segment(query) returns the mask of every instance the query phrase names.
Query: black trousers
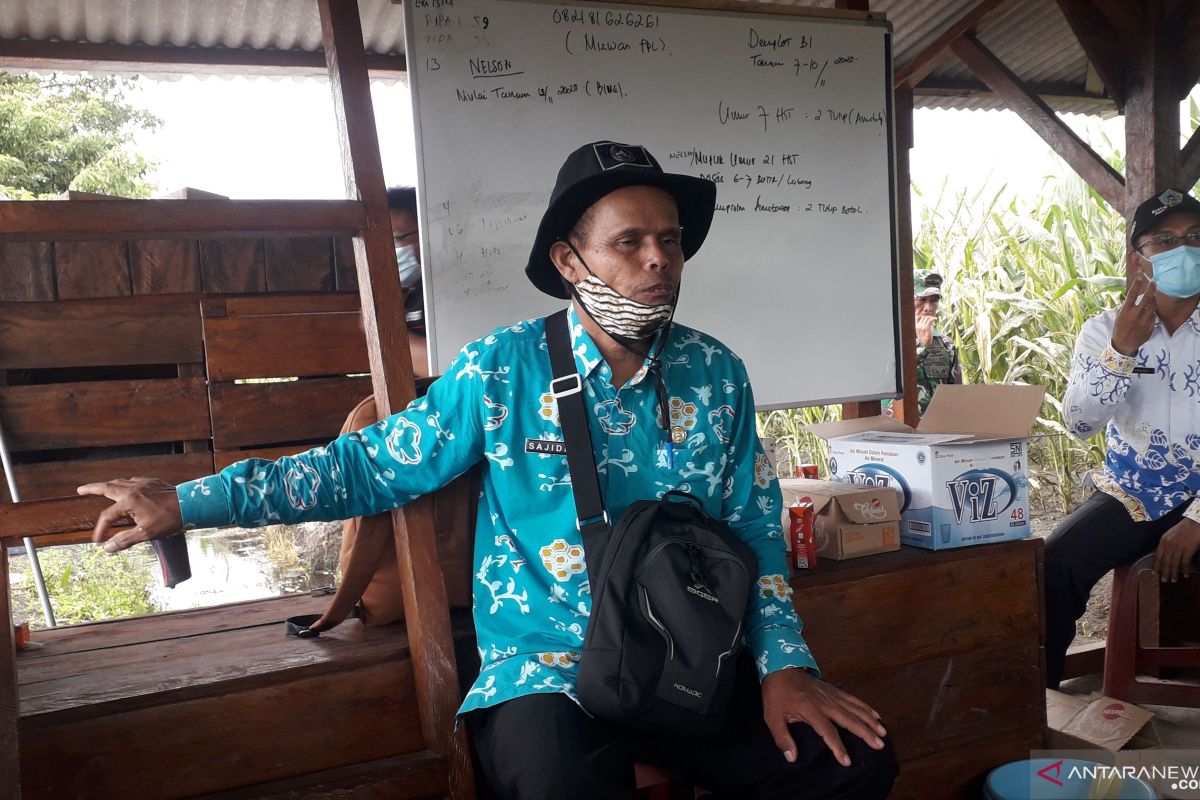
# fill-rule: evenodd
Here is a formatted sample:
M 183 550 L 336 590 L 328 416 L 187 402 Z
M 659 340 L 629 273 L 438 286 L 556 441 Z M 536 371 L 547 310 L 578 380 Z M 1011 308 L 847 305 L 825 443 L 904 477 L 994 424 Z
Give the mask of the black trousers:
M 1122 504 L 1103 492 L 1097 491 L 1062 521 L 1046 541 L 1044 577 L 1045 581 L 1047 686 L 1057 689 L 1062 678 L 1066 653 L 1076 633 L 1076 622 L 1084 615 L 1091 590 L 1100 579 L 1112 569 L 1134 561 L 1156 549 L 1162 536 L 1182 518 L 1187 502 L 1155 521 L 1134 522 Z
M 506 800 L 622 800 L 635 797 L 634 761 L 679 771 L 699 786 L 714 791 L 714 798 L 777 799 L 840 798 L 862 800 L 886 797 L 899 771 L 889 738 L 883 751 L 873 750 L 852 733 L 838 729 L 851 760 L 850 768 L 839 765 L 818 735 L 806 724 L 790 725 L 799 755 L 790 765 L 778 749 L 763 719 L 760 687 L 751 662 L 745 658 L 739 665 L 738 683 L 726 727 L 715 740 L 702 742 L 641 733 L 590 717 L 564 694 L 528 695 L 466 716 L 481 770 L 495 795 Z

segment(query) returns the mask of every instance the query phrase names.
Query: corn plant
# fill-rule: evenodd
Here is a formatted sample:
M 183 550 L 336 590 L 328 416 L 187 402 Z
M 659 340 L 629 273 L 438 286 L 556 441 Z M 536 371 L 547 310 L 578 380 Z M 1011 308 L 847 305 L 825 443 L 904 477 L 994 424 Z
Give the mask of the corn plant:
M 1061 401 L 1068 383 L 1073 347 L 1083 323 L 1090 317 L 1121 302 L 1124 289 L 1124 220 L 1077 177 L 1046 178 L 1042 192 L 1027 205 L 1000 192 L 990 197 L 943 196 L 927 211 L 915 237 L 914 258 L 919 266 L 940 271 L 945 279 L 940 325 L 956 341 L 966 383 L 1016 383 L 1046 386 L 1047 398 L 1030 443 L 1031 484 L 1039 501 L 1066 511 L 1077 498 L 1083 476 L 1103 461 L 1103 444 L 1100 435 L 1085 443 L 1070 436 L 1062 420 Z

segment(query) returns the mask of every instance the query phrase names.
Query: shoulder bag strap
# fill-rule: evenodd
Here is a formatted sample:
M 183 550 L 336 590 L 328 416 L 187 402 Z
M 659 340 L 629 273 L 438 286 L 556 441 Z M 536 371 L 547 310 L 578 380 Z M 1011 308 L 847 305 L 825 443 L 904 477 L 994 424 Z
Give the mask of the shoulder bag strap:
M 566 309 L 547 317 L 546 330 L 549 354 L 554 375 L 551 385 L 551 392 L 556 401 L 560 424 L 562 428 L 577 517 L 577 525 L 584 536 L 585 550 L 592 535 L 608 529 L 609 521 L 604 505 L 595 464 L 595 458 L 588 426 L 582 381 L 577 369 L 571 346 L 568 315 Z

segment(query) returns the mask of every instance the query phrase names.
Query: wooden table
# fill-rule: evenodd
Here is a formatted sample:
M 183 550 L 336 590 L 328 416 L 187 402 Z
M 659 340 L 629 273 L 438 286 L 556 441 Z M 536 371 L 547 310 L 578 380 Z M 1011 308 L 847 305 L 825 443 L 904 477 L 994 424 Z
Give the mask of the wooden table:
M 1035 539 L 936 552 L 906 547 L 892 553 L 844 561 L 822 561 L 815 571 L 798 571 L 791 581 L 795 604 L 805 623 L 805 634 L 826 679 L 872 704 L 882 715 L 896 746 L 902 769 L 893 798 L 979 798 L 986 771 L 1002 763 L 1029 757 L 1029 751 L 1041 747 L 1045 720 L 1042 581 L 1043 542 Z

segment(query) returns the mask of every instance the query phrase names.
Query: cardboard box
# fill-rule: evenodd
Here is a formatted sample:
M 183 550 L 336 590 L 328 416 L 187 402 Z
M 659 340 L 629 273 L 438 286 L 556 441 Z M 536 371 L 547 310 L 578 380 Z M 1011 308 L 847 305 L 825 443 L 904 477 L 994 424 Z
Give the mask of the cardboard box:
M 814 425 L 808 429 L 827 440 L 829 449 L 829 475 L 834 480 L 875 487 L 890 487 L 899 494 L 902 518 L 899 537 L 904 544 L 936 550 L 1029 537 L 1027 438 L 1043 402 L 1045 387 L 998 385 L 943 385 L 938 387 L 927 411 L 916 430 L 885 416 Z
M 896 491 L 887 487 L 865 487 L 841 482 L 806 479 L 781 479 L 779 483 L 784 497 L 784 516 L 786 521 L 786 507 L 804 499 L 810 499 L 814 508 L 814 526 L 819 557 L 840 560 L 896 550 L 900 548 L 899 525 L 901 515 Z
M 1153 714 L 1144 708 L 1097 693 L 1084 696 L 1077 696 L 1047 689 L 1047 723 L 1045 745 L 1050 756 L 1062 755 L 1061 751 L 1086 751 L 1079 754 L 1091 761 L 1118 767 L 1148 768 L 1162 767 L 1165 762 L 1161 751 L 1162 745 L 1152 720 Z

